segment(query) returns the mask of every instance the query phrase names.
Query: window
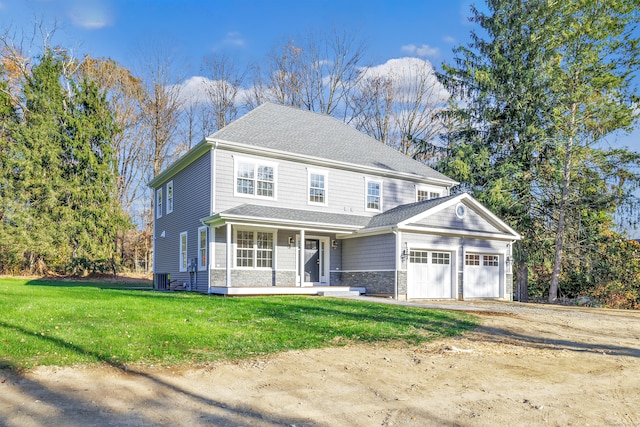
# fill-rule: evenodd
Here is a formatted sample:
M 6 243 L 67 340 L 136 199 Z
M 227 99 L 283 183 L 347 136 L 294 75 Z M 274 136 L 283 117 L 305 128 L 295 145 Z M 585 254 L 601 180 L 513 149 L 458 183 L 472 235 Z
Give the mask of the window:
M 208 244 L 207 233 L 207 227 L 200 227 L 198 230 L 198 270 L 205 270 L 207 266 L 207 248 Z
M 382 189 L 382 185 L 380 181 L 366 180 L 366 188 L 367 192 L 366 199 L 366 210 L 372 210 L 377 211 L 381 210 Z
M 158 188 L 156 191 L 156 218 L 162 218 L 163 200 L 162 188 Z
M 428 188 L 422 188 L 418 187 L 416 191 L 416 201 L 419 202 L 421 201 L 433 199 L 441 197 L 441 192 Z
M 169 181 L 167 184 L 167 205 L 166 210 L 167 208 L 167 214 L 171 213 L 173 210 L 173 181 Z
M 498 256 L 496 255 L 484 255 L 483 258 L 483 266 L 492 266 L 496 267 L 499 265 L 498 260 Z
M 433 252 L 432 255 L 432 264 L 450 265 L 450 253 L 442 252 Z
M 273 249 L 274 237 L 273 233 L 269 232 L 238 230 L 236 234 L 236 267 L 259 268 L 272 268 L 273 264 Z
M 180 247 L 179 270 L 181 272 L 187 272 L 187 232 L 181 232 L 180 235 Z
M 410 251 L 410 262 L 413 263 L 418 263 L 427 264 L 428 262 L 428 252 L 426 251 Z
M 275 166 L 273 165 L 253 162 L 249 160 L 236 160 L 236 184 L 235 191 L 236 195 L 244 195 L 271 198 L 275 198 Z
M 465 265 L 474 266 L 479 266 L 480 264 L 480 255 L 474 254 L 466 254 L 465 257 Z
M 327 176 L 326 172 L 319 172 L 309 171 L 309 197 L 308 202 L 311 204 L 327 205 L 326 192 L 327 180 Z

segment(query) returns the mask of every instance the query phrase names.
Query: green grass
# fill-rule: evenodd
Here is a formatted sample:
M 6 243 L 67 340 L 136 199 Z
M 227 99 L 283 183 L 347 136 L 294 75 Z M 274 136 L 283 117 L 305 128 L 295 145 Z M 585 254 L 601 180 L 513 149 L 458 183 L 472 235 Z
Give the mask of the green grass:
M 422 309 L 338 299 L 298 296 L 225 298 L 189 293 L 161 293 L 144 290 L 114 289 L 111 284 L 48 281 L 0 278 L 0 367 L 19 369 L 42 365 L 66 365 L 102 362 L 117 365 L 130 363 L 161 364 L 179 364 L 240 359 L 288 350 L 339 346 L 351 343 L 369 343 L 399 341 L 414 344 L 461 333 L 475 326 L 474 317 L 460 313 Z

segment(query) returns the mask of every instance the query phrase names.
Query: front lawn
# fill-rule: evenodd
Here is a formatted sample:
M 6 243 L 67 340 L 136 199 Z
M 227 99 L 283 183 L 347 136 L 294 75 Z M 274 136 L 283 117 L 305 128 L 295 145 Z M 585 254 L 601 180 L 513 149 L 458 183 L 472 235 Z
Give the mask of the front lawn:
M 161 293 L 144 290 L 115 289 L 95 283 L 45 281 L 7 278 L 0 278 L 0 367 L 26 368 L 38 365 L 65 365 L 101 362 L 117 365 L 129 363 L 162 364 L 196 363 L 209 361 L 238 359 L 288 350 L 339 346 L 351 343 L 387 342 L 400 340 L 412 344 L 458 334 L 475 326 L 475 318 L 461 313 L 430 310 L 331 298 L 294 296 L 225 298 L 189 293 Z

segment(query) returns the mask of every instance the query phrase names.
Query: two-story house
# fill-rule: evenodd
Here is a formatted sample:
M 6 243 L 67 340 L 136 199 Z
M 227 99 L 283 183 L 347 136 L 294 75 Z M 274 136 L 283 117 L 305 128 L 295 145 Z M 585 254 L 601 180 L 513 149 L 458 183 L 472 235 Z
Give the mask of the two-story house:
M 176 287 L 223 295 L 271 294 L 315 294 L 332 290 L 355 289 L 362 293 L 392 296 L 399 299 L 484 297 L 510 299 L 512 291 L 511 253 L 513 242 L 521 238 L 517 233 L 468 194 L 450 195 L 450 190 L 457 182 L 329 116 L 278 105 L 266 103 L 208 137 L 161 173 L 149 184 L 155 193 L 154 238 L 155 288 Z

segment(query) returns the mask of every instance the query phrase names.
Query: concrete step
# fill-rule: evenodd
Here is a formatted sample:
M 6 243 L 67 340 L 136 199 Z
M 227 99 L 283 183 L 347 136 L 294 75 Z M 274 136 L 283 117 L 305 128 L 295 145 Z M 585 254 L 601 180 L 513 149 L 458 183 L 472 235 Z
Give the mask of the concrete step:
M 326 296 L 343 297 L 354 296 L 358 296 L 361 294 L 360 292 L 355 290 L 349 290 L 351 291 L 344 290 L 346 291 L 322 291 L 318 292 L 318 296 Z

